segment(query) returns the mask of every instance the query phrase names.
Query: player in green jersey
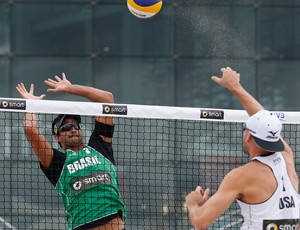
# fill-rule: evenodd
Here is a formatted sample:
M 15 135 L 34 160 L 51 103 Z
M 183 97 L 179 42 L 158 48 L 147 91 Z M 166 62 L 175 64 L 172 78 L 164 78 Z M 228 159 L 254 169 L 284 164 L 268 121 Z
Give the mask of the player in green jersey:
M 82 118 L 78 115 L 59 114 L 52 123 L 52 132 L 55 139 L 63 150 L 63 152 L 51 147 L 45 136 L 40 133 L 36 114 L 32 113 L 26 113 L 24 120 L 24 128 L 25 134 L 40 162 L 41 169 L 49 180 L 55 187 L 62 198 L 66 211 L 66 217 L 68 225 L 68 229 L 77 230 L 81 229 L 102 230 L 121 230 L 125 229 L 124 222 L 126 216 L 125 209 L 120 193 L 120 188 L 115 163 L 112 146 L 112 140 L 114 128 L 114 122 L 112 117 L 108 117 L 100 116 L 95 118 L 95 127 L 87 145 L 83 143 L 83 134 L 80 124 Z M 49 87 L 48 92 L 62 92 L 84 97 L 94 102 L 107 103 L 113 103 L 114 101 L 112 93 L 91 87 L 72 84 L 63 73 L 62 78 L 57 76 L 53 79 L 44 80 Z M 20 95 L 26 99 L 43 99 L 46 95 L 34 96 L 34 86 L 32 83 L 28 92 L 23 83 L 19 83 L 16 88 Z

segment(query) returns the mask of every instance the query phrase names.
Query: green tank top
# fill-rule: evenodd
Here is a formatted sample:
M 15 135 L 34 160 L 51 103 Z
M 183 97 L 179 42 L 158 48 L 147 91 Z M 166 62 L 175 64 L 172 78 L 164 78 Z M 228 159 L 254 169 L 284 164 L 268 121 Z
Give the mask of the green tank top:
M 124 220 L 126 215 L 120 192 L 120 188 L 115 165 L 114 165 L 100 153 L 89 146 L 74 153 L 72 150 L 66 150 L 66 160 L 59 179 L 56 188 L 63 201 L 66 211 L 66 217 L 68 225 L 68 229 L 72 229 L 77 227 L 119 212 L 121 210 L 123 213 L 123 218 Z

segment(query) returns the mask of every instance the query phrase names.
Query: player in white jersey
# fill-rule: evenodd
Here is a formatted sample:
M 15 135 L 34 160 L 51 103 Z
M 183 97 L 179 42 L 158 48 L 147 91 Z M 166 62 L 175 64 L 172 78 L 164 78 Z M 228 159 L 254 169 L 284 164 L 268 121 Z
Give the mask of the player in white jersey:
M 287 229 L 296 230 L 298 226 L 299 222 L 299 195 L 294 188 L 291 182 L 287 173 L 285 162 L 281 152 L 275 152 L 268 155 L 254 157 L 252 161 L 256 160 L 270 167 L 273 172 L 277 182 L 277 188 L 273 195 L 269 199 L 264 202 L 257 204 L 248 204 L 240 200 L 236 200 L 241 208 L 241 212 L 244 219 L 243 225 L 241 229 L 267 229 L 265 230 Z
M 298 193 L 299 185 L 299 181 L 295 167 L 293 151 L 280 135 L 282 127 L 281 123 L 277 117 L 264 109 L 261 104 L 244 89 L 240 83 L 240 74 L 228 67 L 220 69 L 223 73 L 221 78 L 213 76 L 212 80 L 232 92 L 239 101 L 250 116 L 244 127 L 243 140 L 243 149 L 245 153 L 249 155 L 250 162 L 232 170 L 225 176 L 217 191 L 213 196 L 209 197 L 210 189 L 204 189 L 199 186 L 186 196 L 186 203 L 189 213 L 189 219 L 196 229 L 205 229 L 233 203 L 236 199 L 240 205 L 242 215 L 244 219 L 241 229 L 256 230 L 276 230 L 285 229 L 296 230 L 300 229 L 299 225 L 300 215 L 300 197 Z

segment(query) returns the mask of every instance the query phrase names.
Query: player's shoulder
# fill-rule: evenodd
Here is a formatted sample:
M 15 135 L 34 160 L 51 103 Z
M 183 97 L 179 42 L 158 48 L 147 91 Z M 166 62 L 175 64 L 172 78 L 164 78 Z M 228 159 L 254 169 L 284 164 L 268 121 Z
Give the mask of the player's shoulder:
M 270 171 L 270 167 L 258 161 L 254 160 L 255 161 L 251 161 L 244 165 L 237 168 L 235 174 L 239 177 L 244 179 L 244 181 L 256 181 L 259 177 L 260 179 L 263 174 L 269 175 Z
M 236 180 L 242 179 L 245 180 L 248 178 L 256 177 L 254 176 L 257 175 L 258 166 L 256 162 L 252 162 L 252 161 L 246 164 L 233 169 L 228 173 L 228 176 L 233 179 Z
M 247 186 L 249 180 L 250 182 L 251 180 L 252 179 L 248 176 L 251 175 L 247 172 L 246 168 L 249 166 L 244 165 L 239 167 L 238 167 L 231 170 L 227 173 L 222 182 L 222 186 L 223 190 L 225 188 L 235 189 L 233 190 L 240 192 L 243 188 Z

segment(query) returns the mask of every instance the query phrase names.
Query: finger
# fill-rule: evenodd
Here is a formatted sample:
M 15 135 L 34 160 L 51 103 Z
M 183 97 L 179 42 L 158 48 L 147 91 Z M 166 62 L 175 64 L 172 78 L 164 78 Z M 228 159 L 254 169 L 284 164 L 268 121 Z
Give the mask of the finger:
M 62 79 L 57 76 L 55 76 L 55 79 L 58 81 L 62 81 L 60 80 Z
M 32 84 L 30 85 L 30 89 L 29 93 L 33 94 L 34 92 L 34 84 Z
M 17 85 L 16 89 L 20 95 L 24 93 L 22 91 Z
M 21 83 L 17 85 L 18 89 L 19 92 L 22 93 L 27 93 L 27 91 L 23 83 Z
M 20 85 L 20 89 L 24 91 L 25 92 L 27 92 L 25 85 L 22 83 L 20 84 L 18 85 Z
M 197 186 L 196 190 L 195 191 L 201 194 L 202 194 L 203 190 L 201 186 Z
M 227 71 L 225 70 L 227 69 L 223 67 L 222 69 L 221 67 L 221 72 Z
M 210 189 L 209 188 L 205 189 L 205 190 L 203 194 L 203 197 L 206 199 L 208 199 L 210 194 Z
M 57 82 L 50 79 L 46 80 L 43 82 L 49 86 L 54 88 L 56 83 L 57 83 Z M 51 80 L 51 81 L 50 82 L 50 80 Z
M 47 92 L 56 92 L 57 90 L 53 88 L 54 89 L 47 89 Z
M 21 88 L 20 84 L 17 84 L 16 87 L 16 89 L 20 89 Z
M 44 94 L 43 94 L 38 98 L 43 99 L 44 99 L 46 95 Z
M 58 82 L 50 78 L 46 79 L 48 80 L 44 80 L 49 82 L 55 84 Z
M 66 76 L 65 73 L 62 73 L 62 79 L 65 80 L 66 80 Z
M 221 80 L 219 77 L 213 76 L 210 78 L 216 83 L 220 84 L 220 80 Z

